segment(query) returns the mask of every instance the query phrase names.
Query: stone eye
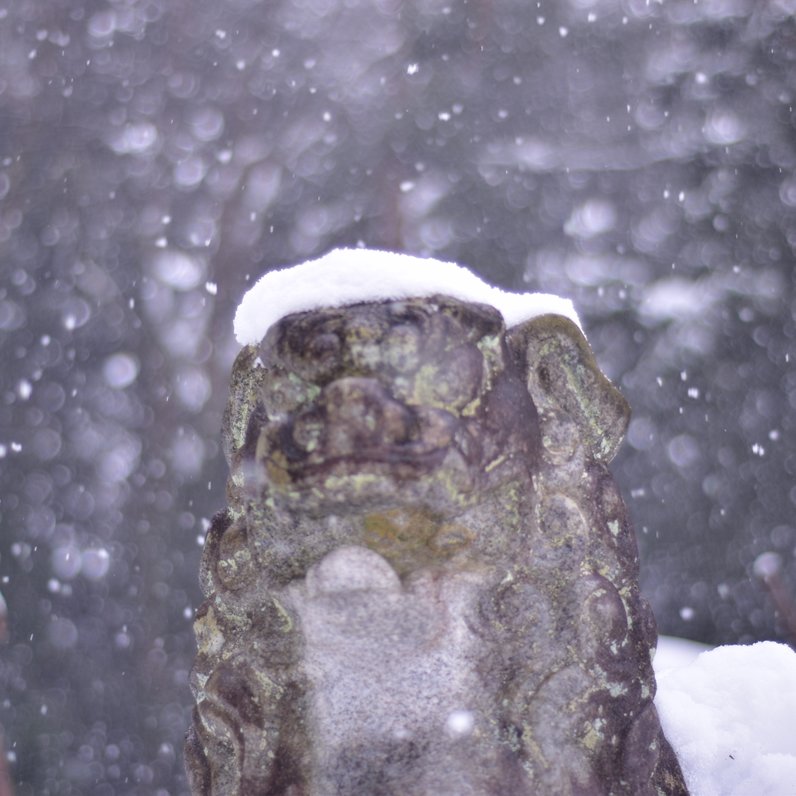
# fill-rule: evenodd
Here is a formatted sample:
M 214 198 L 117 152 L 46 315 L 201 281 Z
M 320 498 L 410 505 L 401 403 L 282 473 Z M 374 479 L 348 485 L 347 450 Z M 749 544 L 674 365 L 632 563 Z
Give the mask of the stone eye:
M 551 382 L 551 377 L 548 368 L 544 365 L 540 365 L 537 370 L 537 374 L 540 384 L 545 390 L 549 390 Z
M 308 357 L 316 363 L 316 373 L 319 378 L 330 373 L 335 370 L 339 365 L 341 357 L 341 342 L 339 338 L 336 334 L 327 332 L 318 335 L 311 338 L 307 347 L 308 353 Z
M 309 352 L 313 357 L 326 358 L 339 354 L 340 348 L 340 341 L 337 335 L 332 333 L 322 333 L 310 339 L 309 348 Z
M 341 319 L 334 317 L 315 318 L 310 315 L 305 314 L 295 316 L 284 324 L 284 329 L 279 344 L 279 353 L 290 370 L 306 381 L 322 385 L 339 376 L 342 360 Z

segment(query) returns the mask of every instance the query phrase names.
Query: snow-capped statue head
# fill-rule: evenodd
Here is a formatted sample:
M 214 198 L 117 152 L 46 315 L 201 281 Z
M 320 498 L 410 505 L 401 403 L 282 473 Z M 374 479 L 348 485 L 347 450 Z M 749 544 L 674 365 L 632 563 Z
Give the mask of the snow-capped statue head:
M 238 478 L 256 491 L 265 486 L 272 498 L 295 511 L 322 512 L 389 505 L 401 489 L 405 498 L 447 514 L 479 499 L 479 491 L 488 490 L 536 460 L 540 442 L 539 429 L 523 366 L 522 333 L 507 330 L 506 314 L 518 330 L 533 317 L 554 316 L 559 324 L 569 322 L 571 338 L 581 340 L 572 303 L 554 296 L 508 293 L 492 288 L 458 265 L 382 252 L 338 250 L 319 260 L 265 275 L 246 295 L 236 315 L 236 333 L 247 344 L 235 369 L 242 379 L 260 381 L 256 439 L 251 428 L 244 446 L 244 420 L 232 406 L 229 422 L 238 433 L 241 450 L 231 452 Z M 605 429 L 597 429 L 597 435 L 614 446 L 624 430 L 625 402 L 592 363 L 595 401 L 610 398 L 612 416 Z M 583 419 L 594 412 L 584 406 Z

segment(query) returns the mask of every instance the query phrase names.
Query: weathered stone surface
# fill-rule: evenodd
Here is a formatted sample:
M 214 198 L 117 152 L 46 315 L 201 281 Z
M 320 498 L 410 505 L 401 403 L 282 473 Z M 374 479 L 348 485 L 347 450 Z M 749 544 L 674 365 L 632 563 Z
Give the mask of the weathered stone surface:
M 622 439 L 628 417 L 626 402 L 600 372 L 585 340 L 573 322 L 548 315 L 507 331 L 497 311 L 438 296 L 428 299 L 364 304 L 289 316 L 272 328 L 259 346 L 243 348 L 235 364 L 223 437 L 229 465 L 228 508 L 217 516 L 207 537 L 201 575 L 206 599 L 195 623 L 199 651 L 191 680 L 197 708 L 185 751 L 194 793 L 230 794 L 479 796 L 489 794 L 685 794 L 681 771 L 657 721 L 650 653 L 656 642 L 654 619 L 638 590 L 636 542 L 621 497 L 607 467 Z

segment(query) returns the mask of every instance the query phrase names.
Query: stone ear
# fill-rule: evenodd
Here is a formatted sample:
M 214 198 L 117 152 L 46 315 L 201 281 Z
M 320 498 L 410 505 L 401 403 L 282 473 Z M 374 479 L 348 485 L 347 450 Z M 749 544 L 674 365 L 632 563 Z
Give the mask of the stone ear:
M 229 396 L 223 418 L 223 427 L 224 455 L 231 468 L 245 444 L 250 420 L 260 404 L 258 397 L 262 392 L 263 383 L 268 372 L 265 367 L 255 364 L 259 357 L 258 346 L 245 346 L 237 356 L 232 370 Z
M 570 421 L 577 427 L 582 443 L 596 460 L 608 463 L 614 456 L 626 432 L 630 414 L 629 406 L 619 391 L 603 374 L 585 337 L 576 324 L 564 316 L 550 314 L 537 317 L 510 329 L 508 333 L 509 345 L 519 366 L 524 370 L 528 389 L 544 424 L 545 419 Z

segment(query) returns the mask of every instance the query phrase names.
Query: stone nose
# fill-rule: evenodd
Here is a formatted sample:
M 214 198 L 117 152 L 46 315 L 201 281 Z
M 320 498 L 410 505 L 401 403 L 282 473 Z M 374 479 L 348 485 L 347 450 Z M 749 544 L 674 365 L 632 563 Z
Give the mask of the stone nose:
M 326 414 L 326 437 L 327 455 L 347 456 L 409 441 L 416 424 L 411 410 L 394 399 L 377 379 L 360 377 L 345 377 L 332 382 L 323 391 L 319 401 Z
M 376 379 L 364 377 L 343 377 L 326 386 L 312 408 L 298 415 L 282 430 L 288 434 L 281 437 L 280 446 L 290 461 L 302 461 L 307 455 L 316 460 L 347 458 L 373 459 L 396 462 L 434 454 L 454 443 L 460 423 L 447 411 L 433 407 L 408 405 L 396 399 L 386 387 Z

